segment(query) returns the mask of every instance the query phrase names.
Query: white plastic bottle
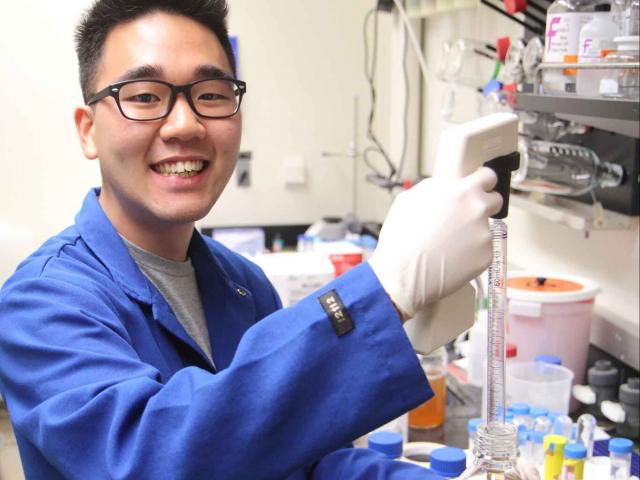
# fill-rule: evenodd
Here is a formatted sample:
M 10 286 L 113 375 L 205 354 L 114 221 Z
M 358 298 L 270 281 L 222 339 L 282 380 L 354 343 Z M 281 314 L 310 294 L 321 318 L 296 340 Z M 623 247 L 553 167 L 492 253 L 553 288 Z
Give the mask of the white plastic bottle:
M 610 50 L 615 50 L 616 46 L 613 40 L 617 35 L 619 29 L 617 24 L 613 20 L 611 16 L 611 4 L 598 4 L 595 8 L 594 18 L 581 28 L 579 39 L 579 43 L 578 62 L 588 64 L 598 63 L 602 61 L 601 52 Z M 585 96 L 597 96 L 599 92 L 600 79 L 603 78 L 603 70 L 597 69 L 578 69 L 576 81 L 576 91 L 578 95 Z
M 567 58 L 577 58 L 579 37 L 581 28 L 593 18 L 593 0 L 555 0 L 549 7 L 547 11 L 545 37 L 544 63 L 564 63 Z M 570 74 L 566 75 L 561 69 L 549 69 L 543 72 L 542 87 L 544 93 L 562 94 L 575 92 L 575 75 Z

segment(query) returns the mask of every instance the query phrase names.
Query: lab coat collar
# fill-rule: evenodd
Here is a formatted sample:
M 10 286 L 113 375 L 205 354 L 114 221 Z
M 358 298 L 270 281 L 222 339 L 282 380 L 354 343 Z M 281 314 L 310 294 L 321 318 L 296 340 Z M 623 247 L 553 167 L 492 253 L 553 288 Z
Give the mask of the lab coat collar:
M 152 294 L 149 284 L 131 256 L 126 246 L 113 225 L 104 212 L 99 203 L 100 188 L 94 188 L 86 195 L 81 209 L 75 219 L 77 229 L 90 250 L 95 254 L 110 273 L 113 279 L 128 295 L 141 302 L 148 304 L 152 304 Z
M 138 301 L 152 306 L 154 318 L 175 336 L 195 350 L 208 363 L 207 357 L 178 321 L 166 301 L 144 276 L 130 254 L 124 242 L 104 212 L 98 200 L 100 189 L 96 188 L 90 191 L 85 198 L 82 208 L 76 217 L 76 226 L 87 247 L 94 253 L 109 272 L 116 283 L 128 295 Z M 202 236 L 194 229 L 188 252 L 195 270 L 201 294 L 208 327 L 213 338 L 212 349 L 215 365 L 218 369 L 226 367 L 232 359 L 235 348 L 247 326 L 238 323 L 237 318 L 232 315 L 223 315 L 221 319 L 216 313 L 225 308 L 231 311 L 243 311 L 245 318 L 254 317 L 252 295 L 248 288 L 232 280 L 221 263 L 212 252 Z

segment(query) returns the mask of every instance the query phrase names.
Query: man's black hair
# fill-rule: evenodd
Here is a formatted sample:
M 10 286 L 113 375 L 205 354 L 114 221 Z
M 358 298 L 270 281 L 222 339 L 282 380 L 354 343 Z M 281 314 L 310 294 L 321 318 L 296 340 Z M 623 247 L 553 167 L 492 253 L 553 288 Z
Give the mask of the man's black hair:
M 106 37 L 113 28 L 120 24 L 128 22 L 150 13 L 158 11 L 183 15 L 201 24 L 213 32 L 219 40 L 232 68 L 232 73 L 235 72 L 235 60 L 229 39 L 226 19 L 227 15 L 227 7 L 226 0 L 97 0 L 90 9 L 86 11 L 75 31 L 76 51 L 79 64 L 80 82 L 85 103 L 95 92 L 97 71 Z

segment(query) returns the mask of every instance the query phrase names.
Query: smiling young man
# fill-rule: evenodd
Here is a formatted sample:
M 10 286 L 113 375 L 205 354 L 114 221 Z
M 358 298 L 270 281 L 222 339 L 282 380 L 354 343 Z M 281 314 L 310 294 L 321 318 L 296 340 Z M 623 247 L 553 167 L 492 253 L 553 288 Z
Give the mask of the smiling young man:
M 484 270 L 491 256 L 487 218 L 500 209 L 501 197 L 492 192 L 496 175 L 484 168 L 464 179 L 439 183 L 429 180 L 400 195 L 389 213 L 374 257 L 290 308 L 283 309 L 272 286 L 256 266 L 194 230 L 194 222 L 210 212 L 234 170 L 241 137 L 240 103 L 247 86 L 236 77 L 226 28 L 224 0 L 100 0 L 88 11 L 78 29 L 77 47 L 85 105 L 75 110 L 75 122 L 85 157 L 99 160 L 102 186 L 89 192 L 73 226 L 53 237 L 23 263 L 0 292 L 0 388 L 10 413 L 27 479 L 136 479 L 426 479 L 431 474 L 412 465 L 395 462 L 369 450 L 349 448 L 349 442 L 426 400 L 432 393 L 401 326 L 403 321 Z M 445 259 L 455 257 L 458 270 L 445 270 Z M 422 221 L 424 205 L 439 205 Z

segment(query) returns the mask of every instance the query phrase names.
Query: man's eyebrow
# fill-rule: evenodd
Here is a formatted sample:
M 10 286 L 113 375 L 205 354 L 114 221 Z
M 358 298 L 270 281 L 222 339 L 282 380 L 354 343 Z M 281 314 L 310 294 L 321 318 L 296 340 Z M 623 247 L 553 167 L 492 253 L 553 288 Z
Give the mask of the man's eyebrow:
M 197 68 L 195 74 L 195 78 L 219 78 L 234 79 L 234 76 L 226 72 L 220 68 L 214 65 L 207 64 L 206 65 L 202 65 Z
M 162 67 L 156 65 L 146 64 L 128 70 L 117 78 L 117 82 L 123 81 L 143 79 L 157 78 L 161 78 L 163 74 L 163 70 Z

